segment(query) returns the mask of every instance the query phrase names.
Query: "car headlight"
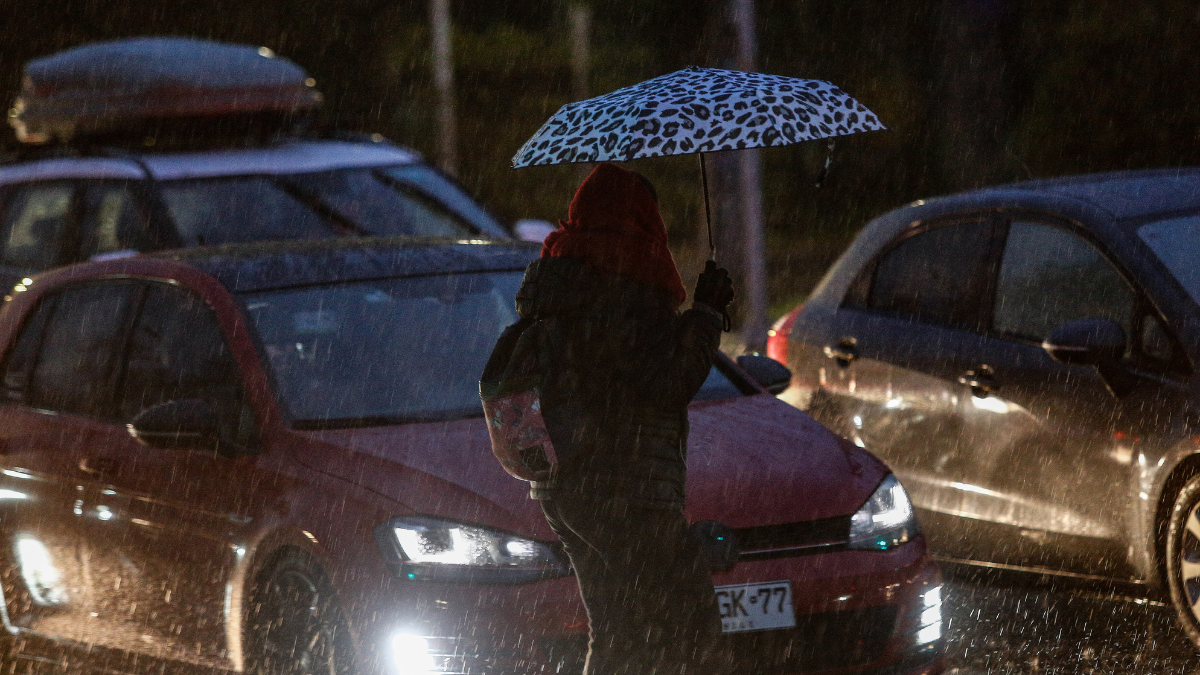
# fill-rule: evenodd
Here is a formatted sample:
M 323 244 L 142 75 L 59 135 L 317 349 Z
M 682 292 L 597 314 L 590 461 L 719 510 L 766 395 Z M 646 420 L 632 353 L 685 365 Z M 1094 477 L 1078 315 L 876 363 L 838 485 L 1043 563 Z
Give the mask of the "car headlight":
M 522 583 L 566 574 L 567 570 L 553 550 L 547 544 L 486 528 L 436 518 L 414 517 L 395 517 L 375 529 L 375 536 L 382 552 L 393 572 L 405 579 L 494 583 Z
M 919 532 L 913 506 L 906 492 L 894 475 L 889 474 L 865 503 L 851 518 L 849 547 L 855 549 L 888 550 L 907 542 Z

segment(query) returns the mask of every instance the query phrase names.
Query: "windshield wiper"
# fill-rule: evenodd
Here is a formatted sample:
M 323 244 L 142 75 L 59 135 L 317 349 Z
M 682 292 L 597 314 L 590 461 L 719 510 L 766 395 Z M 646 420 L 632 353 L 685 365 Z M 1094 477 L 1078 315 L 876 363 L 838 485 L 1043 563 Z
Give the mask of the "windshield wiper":
M 315 193 L 304 189 L 298 185 L 281 177 L 276 177 L 273 182 L 283 191 L 307 207 L 328 223 L 342 235 L 369 236 L 373 234 L 339 212 L 323 200 Z

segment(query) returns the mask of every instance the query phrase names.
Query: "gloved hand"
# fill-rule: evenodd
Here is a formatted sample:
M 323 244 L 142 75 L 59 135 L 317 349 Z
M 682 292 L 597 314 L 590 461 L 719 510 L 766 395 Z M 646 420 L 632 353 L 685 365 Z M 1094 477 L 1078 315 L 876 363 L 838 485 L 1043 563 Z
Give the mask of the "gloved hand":
M 734 296 L 732 281 L 726 269 L 717 267 L 715 261 L 709 260 L 706 264 L 705 269 L 699 276 L 693 297 L 693 301 L 702 303 L 723 314 Z

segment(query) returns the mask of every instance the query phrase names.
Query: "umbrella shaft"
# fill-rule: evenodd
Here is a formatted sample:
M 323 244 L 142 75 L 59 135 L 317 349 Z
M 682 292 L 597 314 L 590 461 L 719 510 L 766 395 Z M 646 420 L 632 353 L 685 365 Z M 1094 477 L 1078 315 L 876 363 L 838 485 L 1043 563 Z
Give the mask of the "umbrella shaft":
M 701 171 L 704 200 L 706 224 L 710 251 L 710 259 L 715 260 L 715 246 L 713 242 L 709 201 L 709 196 L 706 166 L 703 152 L 699 152 L 699 158 Z

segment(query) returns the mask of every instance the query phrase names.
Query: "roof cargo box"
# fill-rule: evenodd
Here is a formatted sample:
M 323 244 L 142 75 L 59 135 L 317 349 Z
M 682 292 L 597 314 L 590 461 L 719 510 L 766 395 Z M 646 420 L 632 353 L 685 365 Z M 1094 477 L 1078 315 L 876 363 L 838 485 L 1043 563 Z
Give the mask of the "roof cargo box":
M 83 135 L 117 133 L 131 125 L 150 119 L 207 118 L 238 114 L 269 113 L 289 115 L 314 109 L 323 98 L 303 69 L 266 48 L 173 37 L 148 37 L 85 45 L 27 62 L 20 95 L 9 114 L 9 121 L 22 143 L 64 142 Z

